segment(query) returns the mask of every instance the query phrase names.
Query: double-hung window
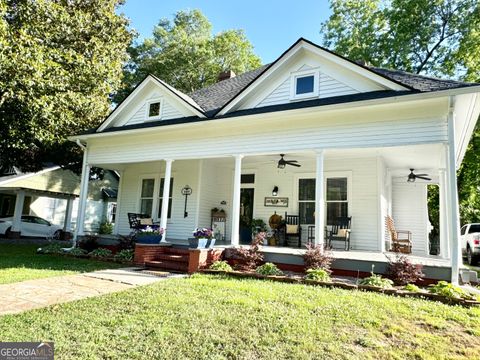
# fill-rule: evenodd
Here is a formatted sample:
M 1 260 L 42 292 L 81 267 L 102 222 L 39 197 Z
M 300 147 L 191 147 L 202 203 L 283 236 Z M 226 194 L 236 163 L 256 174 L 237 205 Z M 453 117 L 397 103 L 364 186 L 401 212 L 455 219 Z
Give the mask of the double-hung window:
M 299 197 L 298 199 L 299 203 L 299 208 L 300 224 L 314 224 L 315 222 L 314 216 L 315 210 L 315 178 L 306 178 L 304 179 L 299 179 L 299 193 L 298 191 Z
M 153 203 L 155 183 L 155 178 L 148 178 L 146 179 L 142 179 L 141 191 L 140 208 L 140 213 L 145 214 L 152 216 Z

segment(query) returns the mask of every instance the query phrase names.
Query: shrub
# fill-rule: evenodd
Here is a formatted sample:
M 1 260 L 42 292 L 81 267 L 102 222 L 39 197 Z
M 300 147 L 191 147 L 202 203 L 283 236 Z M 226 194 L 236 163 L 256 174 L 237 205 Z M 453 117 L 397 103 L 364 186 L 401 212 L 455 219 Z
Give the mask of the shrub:
M 389 279 L 383 277 L 379 275 L 375 274 L 372 273 L 370 277 L 365 278 L 360 281 L 359 284 L 362 285 L 374 286 L 384 288 L 391 288 L 393 284 L 393 281 Z
M 324 251 L 321 245 L 316 245 L 316 246 L 308 244 L 307 246 L 307 250 L 303 256 L 304 264 L 306 269 L 323 269 L 329 271 L 333 259 L 329 252 Z
M 440 281 L 436 284 L 430 286 L 429 291 L 435 294 L 441 295 L 450 300 L 457 299 L 476 300 L 476 297 L 468 293 L 461 288 L 445 281 Z
M 135 236 L 133 235 L 122 236 L 120 235 L 118 239 L 118 244 L 117 246 L 119 250 L 133 250 L 135 247 Z
M 240 270 L 249 271 L 256 269 L 260 264 L 264 258 L 263 254 L 259 250 L 259 245 L 263 243 L 266 233 L 262 232 L 256 235 L 250 246 L 247 248 L 239 248 L 233 249 L 232 257 L 238 261 L 235 267 Z
M 107 221 L 102 221 L 100 224 L 99 230 L 99 234 L 112 234 L 113 232 L 113 224 Z
M 51 243 L 37 250 L 38 253 L 49 254 L 57 254 L 65 252 L 63 250 L 64 246 L 60 244 L 56 243 Z
M 99 248 L 90 252 L 89 255 L 93 257 L 103 258 L 112 256 L 112 251 L 108 249 L 104 248 Z
M 89 253 L 98 248 L 99 248 L 98 240 L 98 236 L 89 235 L 87 236 L 86 236 L 78 242 L 78 247 L 85 250 Z
M 404 290 L 412 292 L 419 292 L 422 290 L 419 287 L 413 284 L 407 284 L 404 288 Z
M 319 269 L 308 269 L 304 278 L 310 280 L 320 281 L 325 282 L 330 282 L 331 280 L 329 272 L 327 270 L 318 268 Z
M 264 264 L 256 268 L 256 273 L 263 275 L 283 275 L 283 273 L 275 264 L 267 262 L 267 263 Z
M 122 250 L 121 250 L 114 255 L 114 260 L 119 261 L 129 261 L 129 262 L 133 261 L 134 255 L 134 250 L 132 249 L 124 249 Z
M 87 251 L 83 249 L 76 247 L 78 248 L 74 248 L 67 253 L 70 255 L 75 256 L 79 256 L 86 255 L 87 253 Z
M 405 255 L 401 255 L 397 254 L 395 258 L 388 257 L 389 262 L 387 268 L 387 276 L 397 285 L 405 285 L 411 283 L 415 283 L 420 280 L 421 280 L 424 275 L 422 271 L 424 265 L 418 264 L 413 264 Z
M 225 261 L 216 261 L 212 263 L 209 268 L 213 270 L 225 271 L 228 272 L 233 271 L 232 267 Z

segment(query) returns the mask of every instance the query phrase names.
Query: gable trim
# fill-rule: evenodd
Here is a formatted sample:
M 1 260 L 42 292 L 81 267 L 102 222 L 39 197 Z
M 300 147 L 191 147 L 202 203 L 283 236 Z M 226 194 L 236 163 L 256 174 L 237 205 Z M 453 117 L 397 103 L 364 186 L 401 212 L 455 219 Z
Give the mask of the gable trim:
M 138 92 L 140 92 L 146 85 L 149 81 L 153 81 L 175 97 L 179 99 L 186 104 L 188 108 L 201 118 L 207 117 L 202 108 L 191 99 L 190 98 L 191 102 L 186 100 L 185 98 L 181 96 L 167 84 L 155 76 L 151 74 L 149 74 L 131 91 L 125 99 L 120 102 L 117 106 L 104 120 L 97 128 L 95 131 L 98 132 L 102 132 L 107 126 L 111 124 L 117 114 L 121 111 L 128 106 L 128 105 Z M 188 96 L 183 94 L 186 98 Z
M 268 66 L 256 77 L 248 84 L 235 96 L 231 99 L 221 108 L 216 112 L 214 116 L 220 115 L 224 115 L 228 112 L 241 100 L 250 93 L 261 80 L 267 72 L 271 73 L 282 63 L 288 59 L 288 54 L 292 55 L 296 52 L 292 52 L 296 47 L 300 47 L 302 43 L 309 45 L 332 56 L 336 57 L 344 61 L 352 71 L 361 72 L 366 76 L 374 81 L 380 82 L 383 85 L 395 85 L 396 88 L 400 90 L 406 90 L 417 91 L 412 87 L 390 78 L 371 69 L 363 65 L 357 63 L 332 51 L 318 45 L 302 37 L 301 37 L 285 51 L 273 62 Z

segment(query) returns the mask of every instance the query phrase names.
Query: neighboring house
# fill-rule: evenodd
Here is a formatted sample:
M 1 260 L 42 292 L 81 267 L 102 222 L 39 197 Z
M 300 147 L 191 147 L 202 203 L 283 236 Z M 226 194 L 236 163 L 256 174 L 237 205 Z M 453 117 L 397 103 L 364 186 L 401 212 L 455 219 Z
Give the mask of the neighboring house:
M 80 176 L 69 170 L 65 170 L 57 166 L 50 165 L 38 172 L 22 173 L 18 168 L 14 167 L 0 171 L 0 218 L 16 215 L 18 222 L 13 224 L 13 233 L 18 232 L 14 225 L 19 225 L 18 220 L 21 215 L 33 215 L 41 217 L 57 225 L 62 225 L 65 232 L 71 232 L 75 225 L 78 205 L 78 197 L 80 190 Z M 97 232 L 101 221 L 106 220 L 113 221 L 116 209 L 116 194 L 118 187 L 118 175 L 112 171 L 105 171 L 102 180 L 89 180 L 89 195 L 87 205 L 87 215 L 85 221 L 85 231 Z
M 227 211 L 226 241 L 234 246 L 240 243 L 240 222 L 245 216 L 267 220 L 273 213 L 299 215 L 305 244 L 310 226 L 317 244 L 324 243 L 324 225 L 330 227 L 337 216 L 351 216 L 351 250 L 379 253 L 392 249 L 385 218 L 392 216 L 398 228 L 412 231 L 413 255 L 429 257 L 427 194 L 427 184 L 439 184 L 441 199 L 440 259 L 447 259 L 452 269 L 452 279 L 457 278 L 460 259 L 458 240 L 459 222 L 455 172 L 462 160 L 480 111 L 480 85 L 432 78 L 403 72 L 360 65 L 301 38 L 271 64 L 217 83 L 188 95 L 181 92 L 150 74 L 107 118 L 97 129 L 70 138 L 86 146 L 84 157 L 84 180 L 90 167 L 95 166 L 118 171 L 121 175 L 115 233 L 130 233 L 127 212 L 148 213 L 165 228 L 167 240 L 186 240 L 196 226 L 211 226 L 211 208 L 223 208 Z M 406 182 L 411 168 L 416 173 L 427 173 L 432 181 Z M 281 153 L 286 160 L 297 160 L 301 167 L 287 166 L 278 168 Z M 181 191 L 187 184 L 193 189 L 184 215 L 185 197 Z M 78 219 L 83 218 L 85 197 L 81 193 Z M 78 236 L 85 231 L 79 220 Z M 275 206 L 274 195 L 284 199 Z

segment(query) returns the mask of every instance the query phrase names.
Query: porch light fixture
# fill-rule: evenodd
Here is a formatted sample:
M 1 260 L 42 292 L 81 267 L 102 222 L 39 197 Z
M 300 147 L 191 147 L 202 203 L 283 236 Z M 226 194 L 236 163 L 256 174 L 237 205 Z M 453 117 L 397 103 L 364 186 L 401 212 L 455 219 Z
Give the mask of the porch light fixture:
M 279 169 L 284 169 L 286 165 L 285 163 L 281 163 L 279 162 L 277 166 Z
M 278 186 L 274 186 L 273 190 L 272 191 L 272 196 L 277 196 L 278 194 L 279 189 Z

